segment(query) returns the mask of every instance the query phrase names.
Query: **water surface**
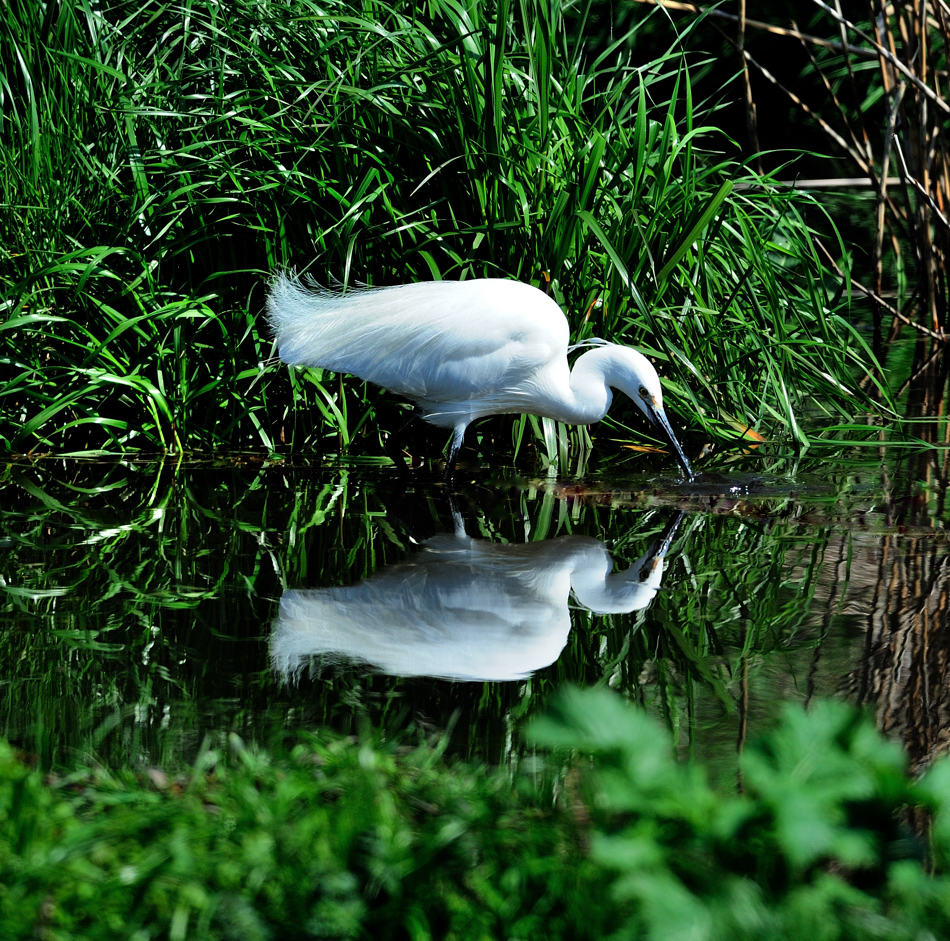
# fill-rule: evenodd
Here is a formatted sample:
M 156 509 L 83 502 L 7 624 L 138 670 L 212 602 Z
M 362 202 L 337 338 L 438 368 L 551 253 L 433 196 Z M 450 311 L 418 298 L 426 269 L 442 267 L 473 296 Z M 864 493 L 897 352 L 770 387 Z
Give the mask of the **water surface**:
M 784 702 L 835 694 L 875 709 L 880 726 L 906 742 L 916 763 L 927 764 L 947 739 L 948 570 L 945 531 L 945 475 L 929 457 L 873 454 L 805 464 L 749 458 L 687 485 L 665 477 L 613 473 L 596 478 L 526 480 L 492 469 L 451 497 L 436 480 L 405 481 L 387 469 L 266 462 L 238 457 L 203 464 L 24 461 L 7 464 L 1 481 L 0 732 L 45 763 L 62 764 L 91 751 L 107 762 L 175 765 L 230 733 L 270 744 L 324 724 L 352 735 L 371 725 L 396 738 L 449 733 L 451 750 L 493 762 L 519 759 L 519 728 L 563 683 L 606 684 L 642 704 L 669 725 L 683 754 L 698 753 L 727 768 L 745 739 L 768 726 Z

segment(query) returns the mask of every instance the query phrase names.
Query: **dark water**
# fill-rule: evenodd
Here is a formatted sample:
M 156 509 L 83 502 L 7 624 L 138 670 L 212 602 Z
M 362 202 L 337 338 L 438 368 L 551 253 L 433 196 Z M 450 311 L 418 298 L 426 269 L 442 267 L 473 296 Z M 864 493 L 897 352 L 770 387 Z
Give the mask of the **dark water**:
M 321 724 L 354 734 L 369 725 L 408 738 L 450 731 L 450 750 L 492 762 L 518 759 L 520 726 L 564 683 L 605 684 L 640 702 L 669 725 L 682 752 L 702 755 L 727 768 L 745 738 L 767 728 L 785 702 L 836 694 L 875 710 L 880 726 L 906 742 L 916 763 L 925 764 L 943 747 L 949 733 L 947 658 L 949 593 L 944 474 L 931 456 L 873 453 L 808 463 L 747 458 L 687 485 L 657 476 L 524 480 L 487 470 L 452 499 L 436 481 L 406 482 L 385 469 L 268 464 L 240 457 L 204 465 L 46 461 L 7 464 L 0 482 L 0 683 L 0 732 L 46 764 L 65 764 L 90 751 L 109 764 L 176 764 L 231 732 L 269 745 Z

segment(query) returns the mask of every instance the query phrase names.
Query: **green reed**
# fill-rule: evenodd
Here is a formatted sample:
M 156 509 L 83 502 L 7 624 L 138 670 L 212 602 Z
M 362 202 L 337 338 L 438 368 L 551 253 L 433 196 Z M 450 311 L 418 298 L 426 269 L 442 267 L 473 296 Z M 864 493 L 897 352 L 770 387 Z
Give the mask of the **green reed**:
M 844 283 L 821 266 L 796 193 L 740 186 L 750 174 L 721 155 L 731 145 L 716 132 L 709 103 L 696 101 L 687 61 L 676 45 L 652 63 L 634 63 L 625 52 L 633 32 L 594 59 L 583 51 L 583 18 L 567 33 L 559 5 L 545 2 L 405 5 L 239 1 L 226 7 L 202 0 L 182 5 L 121 3 L 107 9 L 10 5 L 0 15 L 0 231 L 3 235 L 0 412 L 4 447 L 17 451 L 272 449 L 288 446 L 379 453 L 378 427 L 395 428 L 399 403 L 362 383 L 279 366 L 262 313 L 268 275 L 292 264 L 326 281 L 385 283 L 498 275 L 540 283 L 566 308 L 577 341 L 596 335 L 642 346 L 657 360 L 677 422 L 728 438 L 748 426 L 803 442 L 802 409 L 831 424 L 849 423 L 867 404 L 852 378 L 871 356 L 844 314 Z M 551 460 L 584 443 L 583 432 L 531 432 Z M 612 433 L 630 439 L 623 411 Z M 527 425 L 514 418 L 510 434 L 520 442 Z

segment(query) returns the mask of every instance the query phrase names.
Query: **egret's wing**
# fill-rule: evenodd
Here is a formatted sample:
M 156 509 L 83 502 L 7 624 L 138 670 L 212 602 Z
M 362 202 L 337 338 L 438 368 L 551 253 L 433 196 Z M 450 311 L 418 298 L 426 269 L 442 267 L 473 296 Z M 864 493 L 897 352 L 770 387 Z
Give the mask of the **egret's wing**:
M 484 278 L 467 282 L 427 282 L 388 288 L 350 291 L 343 293 L 306 289 L 299 281 L 281 274 L 272 287 L 268 306 L 283 361 L 352 374 L 419 401 L 459 401 L 477 398 L 522 381 L 557 356 L 565 357 L 569 333 L 567 321 L 557 304 L 539 290 L 520 282 Z

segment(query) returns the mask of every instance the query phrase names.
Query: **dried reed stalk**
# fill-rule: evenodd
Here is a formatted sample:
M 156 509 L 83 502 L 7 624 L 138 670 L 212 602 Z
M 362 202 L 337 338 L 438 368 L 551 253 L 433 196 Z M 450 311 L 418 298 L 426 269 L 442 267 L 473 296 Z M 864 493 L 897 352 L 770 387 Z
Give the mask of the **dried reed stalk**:
M 796 106 L 813 121 L 876 191 L 869 288 L 851 281 L 873 304 L 874 348 L 885 374 L 889 347 L 907 326 L 915 329 L 915 357 L 907 378 L 891 377 L 894 390 L 909 390 L 908 413 L 914 417 L 944 415 L 950 362 L 944 354 L 948 336 L 948 263 L 950 259 L 950 166 L 946 144 L 950 110 L 946 89 L 950 41 L 950 4 L 945 0 L 906 0 L 901 4 L 880 0 L 868 0 L 866 23 L 858 25 L 844 17 L 839 0 L 812 0 L 829 18 L 838 35 L 836 41 L 801 32 L 793 22 L 790 29 L 746 18 L 744 0 L 740 0 L 739 17 L 676 0 L 638 0 L 672 9 L 739 23 L 738 38 L 725 37 L 737 47 L 744 61 L 744 87 L 751 144 L 754 127 L 754 103 L 747 71 L 750 67 L 781 89 Z M 827 114 L 820 114 L 753 57 L 744 46 L 747 29 L 763 30 L 800 41 L 808 52 L 814 73 L 826 88 Z M 914 263 L 910 286 L 893 306 L 883 301 L 889 271 L 898 270 L 907 256 Z M 857 60 L 877 59 L 876 72 L 858 69 Z M 864 103 L 878 91 L 882 103 L 865 111 Z

